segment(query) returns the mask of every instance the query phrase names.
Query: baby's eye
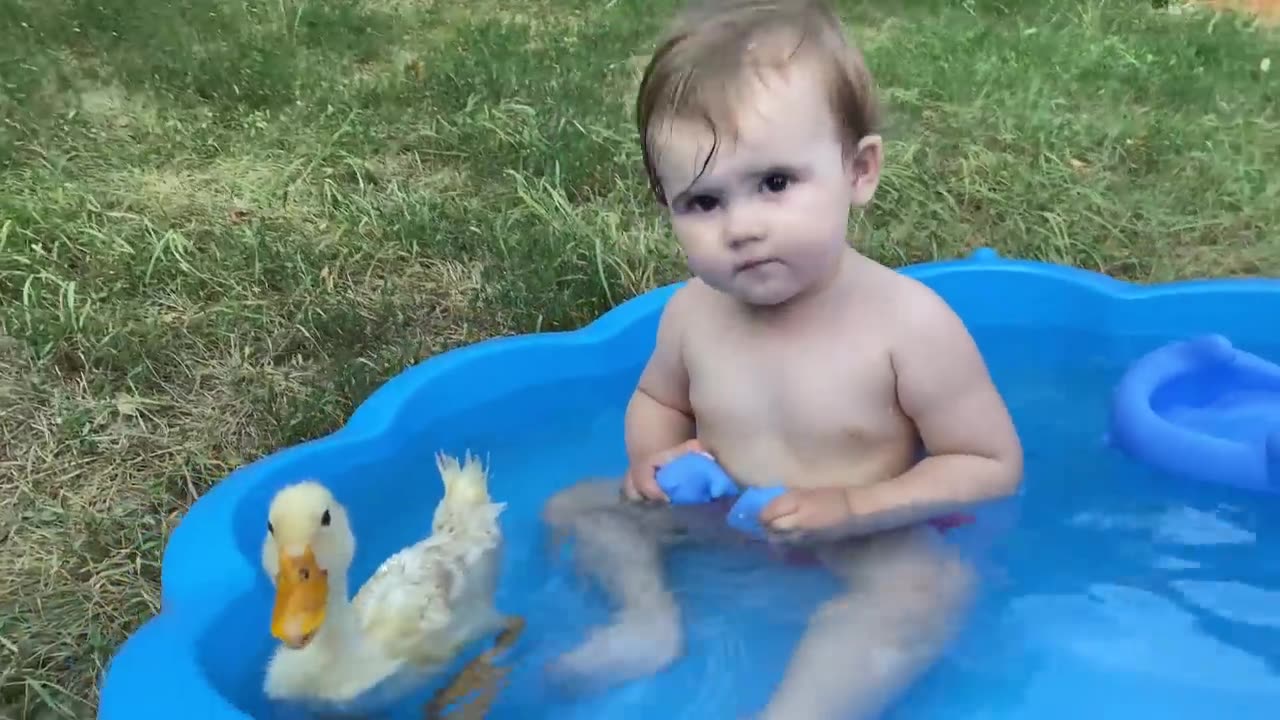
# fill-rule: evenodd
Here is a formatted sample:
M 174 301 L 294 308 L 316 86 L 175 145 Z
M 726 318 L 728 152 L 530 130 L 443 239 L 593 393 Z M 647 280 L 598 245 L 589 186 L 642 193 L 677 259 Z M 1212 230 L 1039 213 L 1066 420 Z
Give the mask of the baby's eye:
M 699 195 L 690 198 L 687 204 L 690 209 L 702 212 L 710 212 L 718 207 L 718 199 L 713 196 L 707 195 Z
M 790 176 L 780 173 L 772 173 L 764 178 L 762 182 L 762 187 L 769 192 L 776 193 L 780 193 L 787 189 L 791 181 Z

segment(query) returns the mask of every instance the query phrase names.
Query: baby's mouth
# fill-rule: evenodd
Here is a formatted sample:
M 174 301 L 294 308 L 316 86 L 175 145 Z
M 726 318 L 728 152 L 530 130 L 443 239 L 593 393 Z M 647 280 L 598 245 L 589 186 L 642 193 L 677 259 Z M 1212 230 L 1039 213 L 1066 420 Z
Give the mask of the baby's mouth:
M 778 262 L 776 258 L 761 258 L 742 262 L 735 266 L 735 272 L 740 273 L 762 266 Z

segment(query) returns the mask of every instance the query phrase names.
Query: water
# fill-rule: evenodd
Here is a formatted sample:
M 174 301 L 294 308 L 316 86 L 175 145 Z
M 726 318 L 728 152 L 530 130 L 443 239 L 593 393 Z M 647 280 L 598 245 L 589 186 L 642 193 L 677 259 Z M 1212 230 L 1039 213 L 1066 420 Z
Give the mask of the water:
M 967 719 L 1113 717 L 1204 718 L 1227 713 L 1243 719 L 1272 717 L 1280 694 L 1280 556 L 1267 550 L 1280 549 L 1280 498 L 1161 478 L 1101 446 L 1109 393 L 1122 368 L 1116 360 L 1082 353 L 1079 338 L 1022 337 L 982 342 L 1023 439 L 1026 456 L 1024 491 L 1015 501 L 980 511 L 978 523 L 951 535 L 979 567 L 984 583 L 981 601 L 954 645 L 887 715 L 894 720 L 954 717 Z M 527 631 L 505 660 L 512 668 L 509 684 L 488 716 L 496 720 L 554 718 L 739 718 L 761 707 L 779 679 L 810 611 L 836 588 L 817 568 L 781 566 L 749 551 L 685 549 L 670 555 L 670 578 L 684 613 L 688 653 L 666 672 L 591 698 L 561 697 L 544 682 L 543 667 L 609 616 L 602 594 L 570 573 L 570 563 L 553 558 L 537 514 L 551 493 L 582 475 L 616 475 L 626 466 L 620 437 L 626 378 L 612 378 L 568 388 L 563 413 L 477 448 L 490 456 L 494 495 L 510 504 L 502 522 L 509 543 L 500 606 L 527 619 Z M 400 509 L 422 502 L 422 513 L 392 513 L 385 496 L 355 514 L 382 512 L 384 524 L 354 573 L 361 579 L 400 542 L 424 531 L 434 499 L 396 496 Z M 421 704 L 396 717 L 421 718 Z M 406 467 L 427 457 L 402 458 Z

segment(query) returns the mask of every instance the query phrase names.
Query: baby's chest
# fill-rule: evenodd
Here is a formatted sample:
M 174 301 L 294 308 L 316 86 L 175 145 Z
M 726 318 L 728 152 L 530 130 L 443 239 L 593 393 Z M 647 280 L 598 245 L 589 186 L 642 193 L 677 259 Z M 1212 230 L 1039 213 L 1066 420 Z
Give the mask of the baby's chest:
M 861 347 L 811 347 L 751 348 L 726 343 L 706 346 L 688 361 L 690 376 L 690 400 L 699 423 L 729 424 L 743 428 L 771 425 L 814 432 L 856 432 L 881 423 L 886 416 L 896 413 L 896 396 L 893 372 L 887 349 L 870 345 Z

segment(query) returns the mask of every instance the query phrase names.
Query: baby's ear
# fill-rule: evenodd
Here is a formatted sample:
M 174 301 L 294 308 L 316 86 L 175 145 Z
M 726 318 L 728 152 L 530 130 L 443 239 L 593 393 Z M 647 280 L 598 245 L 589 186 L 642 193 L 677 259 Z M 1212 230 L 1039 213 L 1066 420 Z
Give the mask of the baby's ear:
M 859 208 L 870 203 L 878 186 L 883 160 L 883 142 L 881 136 L 872 134 L 863 137 L 851 151 L 845 153 L 845 167 L 846 175 L 851 185 L 852 203 Z

